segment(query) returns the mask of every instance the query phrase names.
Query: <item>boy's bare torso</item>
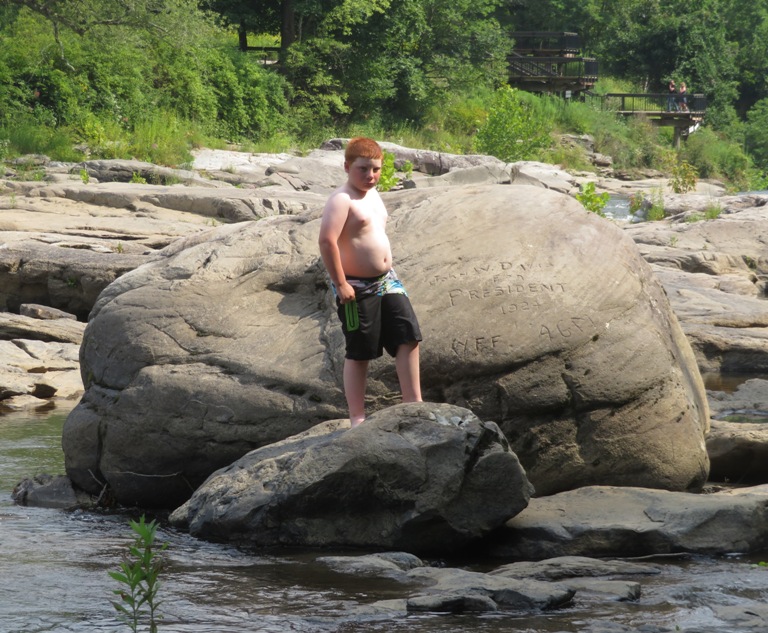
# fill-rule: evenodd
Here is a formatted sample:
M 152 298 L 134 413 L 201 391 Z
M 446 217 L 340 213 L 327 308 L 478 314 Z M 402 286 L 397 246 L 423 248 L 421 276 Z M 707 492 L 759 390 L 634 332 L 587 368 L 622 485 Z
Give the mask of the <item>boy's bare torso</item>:
M 373 189 L 365 193 L 363 197 L 355 197 L 355 192 L 350 192 L 345 185 L 335 195 L 348 197 L 348 216 L 338 241 L 343 270 L 346 275 L 357 277 L 376 277 L 390 270 L 392 266 L 392 258 L 390 242 L 386 233 L 387 211 L 377 191 Z

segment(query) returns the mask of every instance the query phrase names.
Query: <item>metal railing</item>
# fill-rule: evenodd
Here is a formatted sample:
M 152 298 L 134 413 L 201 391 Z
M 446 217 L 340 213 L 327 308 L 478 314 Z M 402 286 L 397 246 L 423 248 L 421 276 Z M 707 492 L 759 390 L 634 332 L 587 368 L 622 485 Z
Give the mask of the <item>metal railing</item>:
M 593 83 L 598 80 L 598 63 L 595 59 L 589 58 L 559 57 L 537 57 L 512 55 L 508 59 L 509 75 L 514 76 L 536 78 L 548 78 L 565 77 L 580 78 Z
M 645 113 L 649 114 L 674 113 L 702 113 L 706 112 L 707 102 L 705 95 L 697 93 L 688 93 L 684 95 L 665 93 L 611 93 L 603 95 L 596 95 L 592 97 L 601 99 L 601 109 L 616 111 L 623 113 Z
M 576 53 L 581 49 L 581 38 L 577 33 L 571 32 L 518 31 L 510 33 L 510 37 L 514 39 L 515 43 L 515 49 L 529 51 L 557 51 L 563 53 L 569 52 Z

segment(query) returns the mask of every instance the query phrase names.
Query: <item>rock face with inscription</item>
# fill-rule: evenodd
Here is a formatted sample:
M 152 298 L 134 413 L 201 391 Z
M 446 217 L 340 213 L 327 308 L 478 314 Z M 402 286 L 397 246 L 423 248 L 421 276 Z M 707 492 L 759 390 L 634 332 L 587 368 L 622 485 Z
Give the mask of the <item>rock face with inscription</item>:
M 569 196 L 532 186 L 485 185 L 410 190 L 385 194 L 396 269 L 407 287 L 422 325 L 422 384 L 425 401 L 455 403 L 501 426 L 539 495 L 595 484 L 693 490 L 705 482 L 709 465 L 703 438 L 708 424 L 707 398 L 695 361 L 661 287 L 631 241 L 619 228 L 589 212 Z M 87 491 L 108 483 L 121 502 L 168 507 L 179 505 L 209 474 L 254 449 L 296 434 L 324 420 L 347 417 L 342 390 L 343 340 L 317 246 L 319 207 L 305 216 L 272 218 L 228 226 L 172 244 L 161 258 L 121 277 L 101 294 L 86 330 L 81 357 L 86 394 L 65 425 L 63 441 L 68 475 Z M 393 361 L 386 357 L 370 364 L 368 411 L 382 409 L 400 401 Z

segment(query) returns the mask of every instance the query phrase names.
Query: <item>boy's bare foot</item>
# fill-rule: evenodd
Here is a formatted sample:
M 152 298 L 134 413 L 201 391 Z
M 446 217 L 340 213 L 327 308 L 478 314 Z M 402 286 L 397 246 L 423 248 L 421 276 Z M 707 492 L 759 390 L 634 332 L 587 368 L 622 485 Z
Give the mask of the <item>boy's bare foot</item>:
M 361 424 L 366 419 L 363 417 L 352 417 L 354 418 L 350 418 L 351 425 L 351 429 Z

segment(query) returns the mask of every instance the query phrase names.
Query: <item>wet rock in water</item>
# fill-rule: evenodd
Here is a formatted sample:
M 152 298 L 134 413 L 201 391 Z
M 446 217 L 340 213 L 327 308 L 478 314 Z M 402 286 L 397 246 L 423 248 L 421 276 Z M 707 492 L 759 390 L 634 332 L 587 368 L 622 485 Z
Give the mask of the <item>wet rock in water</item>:
M 359 575 L 370 575 L 405 578 L 405 572 L 426 565 L 421 559 L 414 555 L 407 552 L 384 552 L 358 556 L 319 556 L 316 561 L 323 564 L 336 571 Z
M 567 605 L 575 595 L 575 591 L 561 584 L 544 582 L 528 579 L 523 580 L 474 572 L 453 568 L 420 567 L 408 573 L 409 579 L 434 584 L 428 591 L 408 598 L 407 609 L 409 613 L 429 611 L 446 611 L 450 612 L 514 610 L 526 611 L 551 609 Z
M 532 489 L 517 458 L 495 424 L 481 421 L 469 411 L 450 405 L 416 403 L 396 405 L 373 414 L 364 424 L 348 430 L 336 424 L 322 425 L 302 434 L 252 452 L 225 469 L 213 474 L 188 502 L 171 514 L 171 523 L 187 527 L 193 535 L 209 539 L 263 545 L 346 546 L 402 549 L 411 552 L 443 552 L 475 540 L 497 528 L 527 505 Z
M 571 578 L 616 575 L 635 575 L 658 574 L 660 571 L 658 567 L 644 563 L 636 563 L 629 561 L 597 559 L 585 556 L 563 556 L 537 561 L 520 561 L 502 565 L 489 573 L 496 575 L 506 575 L 517 578 L 530 578 L 553 581 Z
M 12 493 L 12 498 L 18 505 L 71 510 L 76 509 L 91 509 L 97 506 L 96 498 L 74 487 L 70 479 L 65 476 L 54 476 L 43 474 L 34 477 L 25 479 L 16 485 Z

